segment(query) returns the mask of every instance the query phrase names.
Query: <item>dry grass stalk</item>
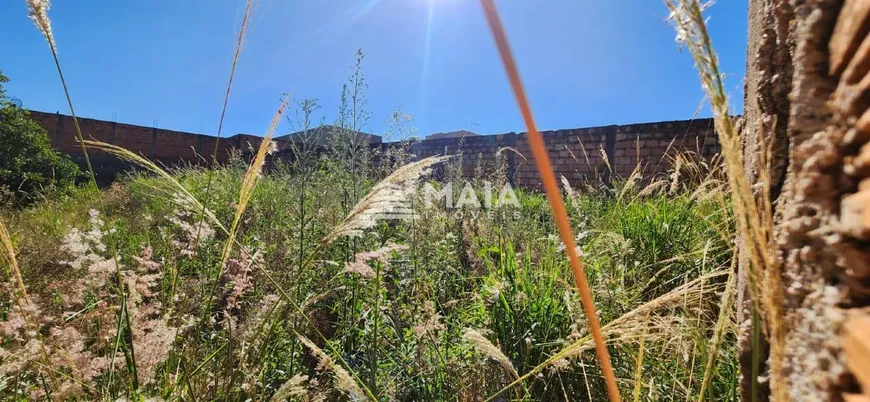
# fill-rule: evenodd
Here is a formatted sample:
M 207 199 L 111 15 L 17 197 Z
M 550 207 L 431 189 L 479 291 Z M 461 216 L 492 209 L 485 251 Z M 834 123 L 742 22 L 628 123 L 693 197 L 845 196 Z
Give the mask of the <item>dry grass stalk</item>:
M 680 177 L 681 169 L 684 163 L 684 159 L 680 153 L 678 156 L 674 158 L 674 162 L 672 170 L 670 177 L 671 182 L 669 188 L 669 194 L 675 194 L 679 188 L 680 182 Z
M 226 90 L 223 103 L 217 131 L 215 144 L 212 155 L 212 163 L 217 164 L 217 156 L 219 149 L 222 130 L 235 73 L 243 46 L 245 37 L 253 6 L 254 0 L 247 0 L 244 11 L 232 61 Z M 213 171 L 210 171 L 208 177 L 206 185 L 205 194 L 210 194 L 211 187 L 213 176 Z M 200 221 L 197 225 L 201 227 L 202 222 L 205 218 L 205 210 L 200 211 Z M 196 243 L 198 245 L 200 233 L 198 231 Z
M 50 7 L 50 0 L 27 0 L 28 13 L 28 17 L 34 22 L 38 29 L 43 35 L 47 41 L 53 52 L 57 52 L 50 20 L 47 15 L 47 12 Z
M 573 200 L 575 195 L 573 188 L 568 180 L 564 175 L 560 175 L 560 180 L 566 193 L 566 194 L 570 200 Z
M 597 168 L 592 166 L 588 156 L 588 154 L 582 141 L 578 135 L 577 139 L 581 150 L 585 161 L 587 165 L 590 169 L 594 170 Z M 605 158 L 606 156 L 606 151 L 605 153 Z
M 666 154 L 662 159 L 666 159 L 671 167 L 667 173 L 656 178 L 637 194 L 637 198 L 658 193 L 666 188 L 668 193 L 673 195 L 688 190 L 692 190 L 691 198 L 700 201 L 706 201 L 725 192 L 727 184 L 722 175 L 723 168 L 721 155 L 715 155 L 708 161 L 695 152 L 683 151 L 672 155 Z
M 72 117 L 77 140 L 80 144 L 83 156 L 90 175 L 91 183 L 96 189 L 97 186 L 94 171 L 87 151 L 83 143 L 84 139 L 79 124 L 64 75 L 59 61 L 57 49 L 47 12 L 50 7 L 50 0 L 26 0 L 28 8 L 28 15 L 48 42 L 50 49 L 66 98 Z M 101 200 L 101 194 L 99 199 Z
M 285 111 L 288 101 L 288 97 L 284 96 L 278 109 L 274 115 L 261 143 L 243 179 L 241 186 L 233 220 L 229 231 L 228 238 L 223 249 L 218 277 L 222 273 L 232 250 L 233 245 L 240 220 L 252 196 L 258 180 L 262 176 L 262 171 L 267 155 L 275 151 L 275 144 L 272 138 L 273 134 Z
M 640 147 L 640 142 L 639 135 L 640 134 L 636 135 L 635 145 L 636 151 L 636 161 L 637 165 L 640 165 L 642 160 L 641 158 Z
M 298 335 L 299 340 L 307 347 L 311 350 L 318 360 L 318 370 L 323 371 L 331 371 L 334 378 L 334 384 L 337 389 L 346 394 L 353 400 L 357 401 L 368 400 L 375 401 L 377 400 L 367 388 L 361 387 L 353 376 L 349 373 L 340 365 L 336 364 L 332 358 L 307 338 L 301 335 Z
M 645 343 L 647 336 L 648 329 L 649 315 L 647 314 L 644 319 L 644 326 L 642 335 L 640 340 L 638 356 L 636 362 L 634 381 L 633 399 L 636 402 L 640 401 L 640 395 L 642 388 L 642 372 L 645 349 Z
M 224 121 L 235 73 L 244 43 L 244 41 L 254 2 L 254 0 L 247 0 L 244 11 L 232 61 L 230 72 L 219 122 L 217 133 L 217 142 L 216 140 L 213 156 L 213 161 L 216 160 L 218 150 Z
M 495 345 L 491 342 L 481 333 L 473 329 L 466 329 L 461 337 L 470 344 L 480 353 L 498 362 L 507 372 L 511 374 L 514 379 L 518 379 L 519 375 L 509 358 Z
M 760 191 L 755 192 L 746 175 L 742 145 L 743 141 L 729 110 L 727 97 L 718 64 L 718 60 L 708 34 L 702 12 L 711 3 L 699 4 L 697 0 L 664 0 L 671 13 L 670 18 L 678 33 L 677 41 L 688 48 L 693 57 L 704 90 L 710 102 L 727 170 L 729 184 L 738 225 L 739 237 L 743 240 L 745 255 L 749 262 L 748 267 L 750 291 L 754 308 L 761 317 L 767 338 L 771 346 L 770 357 L 771 383 L 774 401 L 785 401 L 787 385 L 784 370 L 786 328 L 783 326 L 784 310 L 782 303 L 785 298 L 782 283 L 780 262 L 776 256 L 773 232 L 773 214 L 771 209 L 769 152 L 773 148 L 763 142 L 764 136 L 760 135 L 759 174 Z
M 5 225 L 1 219 L 0 221 L 0 243 L 2 243 L 4 253 L 3 253 L 10 275 L 14 278 L 22 299 L 25 305 L 30 305 L 28 294 L 21 275 L 20 269 L 17 262 L 16 253 L 9 233 Z
M 47 40 L 72 118 L 76 136 L 90 177 L 90 183 L 95 191 L 101 212 L 105 212 L 102 195 L 98 188 L 94 171 L 81 129 L 59 59 L 56 45 L 47 12 L 50 7 L 50 0 L 26 0 L 29 16 L 35 23 L 39 30 Z M 122 319 L 126 314 L 126 293 L 123 287 L 119 287 L 118 291 L 121 301 L 121 311 L 118 317 L 119 323 L 122 323 Z M 113 259 L 116 270 L 116 276 L 118 283 L 122 282 L 119 260 L 116 250 L 112 250 Z M 133 373 L 135 379 L 136 365 L 134 349 L 131 344 L 128 351 L 130 358 Z M 114 360 L 109 373 L 109 382 L 111 383 L 114 376 Z M 118 325 L 118 338 L 120 339 L 122 325 Z M 126 324 L 127 329 L 133 330 L 129 326 L 129 320 Z M 116 343 L 116 352 L 119 345 Z
M 322 244 L 329 244 L 338 238 L 344 236 L 360 236 L 363 229 L 372 227 L 382 216 L 394 214 L 413 213 L 413 211 L 407 211 L 408 197 L 412 191 L 416 190 L 415 186 L 421 177 L 427 174 L 431 166 L 451 158 L 451 156 L 437 156 L 406 164 L 375 185 L 368 194 L 361 199 L 339 225 L 338 225 L 323 239 Z
M 510 151 L 514 153 L 523 159 L 523 161 L 513 165 L 513 172 L 509 172 L 512 177 L 516 173 L 524 163 L 528 162 L 528 159 L 520 152 L 516 149 L 508 146 L 504 146 L 499 148 L 496 153 L 496 157 L 498 158 L 506 164 L 506 160 L 503 155 L 504 151 Z M 507 177 L 507 166 L 505 166 L 504 171 L 505 173 L 505 177 Z
M 283 402 L 293 397 L 303 397 L 307 395 L 308 391 L 305 384 L 308 380 L 308 376 L 297 374 L 285 382 L 276 392 L 270 400 L 272 402 Z
M 606 151 L 603 146 L 604 145 L 600 145 L 599 148 L 599 154 L 605 164 L 606 168 L 610 171 L 612 172 L 613 170 Z M 585 155 L 585 151 L 584 149 L 584 153 Z
M 633 190 L 637 187 L 638 183 L 642 180 L 642 166 L 639 162 L 635 167 L 631 173 L 625 180 L 625 182 L 616 197 L 618 200 L 622 200 L 626 195 L 631 194 Z
M 509 146 L 503 146 L 505 147 L 501 147 L 497 150 L 496 155 L 500 155 L 506 150 L 510 151 L 516 154 L 521 157 L 524 161 L 528 161 L 528 160 L 521 152 L 514 148 Z
M 669 183 L 665 180 L 657 180 L 652 182 L 646 186 L 636 194 L 635 199 L 639 199 L 648 196 L 660 193 L 662 189 L 664 189 Z
M 699 296 L 717 289 L 722 285 L 710 284 L 712 279 L 728 274 L 729 270 L 720 270 L 706 274 L 640 306 L 612 321 L 603 327 L 605 333 L 609 338 L 609 343 L 620 339 L 629 339 L 639 337 L 645 328 L 640 318 L 657 311 L 685 304 L 687 300 L 698 300 Z M 582 338 L 560 352 L 556 356 L 566 357 L 577 356 L 584 351 L 591 349 L 590 339 Z M 651 315 L 649 323 L 649 335 L 653 333 L 659 318 Z M 673 333 L 674 328 L 666 326 L 658 327 L 668 333 Z M 549 365 L 550 358 L 542 365 Z

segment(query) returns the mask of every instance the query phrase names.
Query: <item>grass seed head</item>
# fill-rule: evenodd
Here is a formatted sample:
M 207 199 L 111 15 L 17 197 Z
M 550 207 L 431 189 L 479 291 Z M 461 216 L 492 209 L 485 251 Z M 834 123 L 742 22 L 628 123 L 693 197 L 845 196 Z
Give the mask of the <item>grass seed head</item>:
M 28 8 L 28 16 L 35 24 L 38 29 L 43 35 L 52 49 L 56 49 L 50 20 L 48 17 L 47 13 L 50 7 L 50 0 L 25 0 Z
M 519 375 L 509 358 L 497 346 L 491 342 L 481 333 L 473 329 L 466 329 L 462 335 L 463 339 L 471 345 L 476 350 L 480 353 L 496 361 L 515 378 L 519 378 Z

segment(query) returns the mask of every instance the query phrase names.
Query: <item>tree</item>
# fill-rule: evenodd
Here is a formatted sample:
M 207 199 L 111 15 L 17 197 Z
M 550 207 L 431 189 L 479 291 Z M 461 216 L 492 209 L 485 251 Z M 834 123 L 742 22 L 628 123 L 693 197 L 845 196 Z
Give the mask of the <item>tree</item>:
M 854 377 L 850 376 L 840 339 L 844 323 L 870 302 L 870 250 L 870 96 L 870 2 L 863 0 L 812 0 L 802 1 L 750 0 L 743 138 L 746 176 L 754 185 L 757 201 L 772 211 L 772 260 L 778 268 L 774 274 L 781 279 L 781 314 L 764 322 L 753 315 L 747 260 L 741 261 L 741 276 L 745 285 L 738 311 L 744 400 L 840 400 L 840 393 L 856 389 Z M 782 336 L 775 340 L 769 337 L 772 324 L 781 327 Z
M 3 193 L 11 194 L 13 204 L 22 205 L 35 201 L 48 190 L 65 188 L 73 184 L 80 175 L 78 167 L 66 156 L 53 149 L 45 130 L 30 118 L 28 112 L 20 107 L 7 96 L 2 84 L 9 81 L 0 70 L 0 187 Z

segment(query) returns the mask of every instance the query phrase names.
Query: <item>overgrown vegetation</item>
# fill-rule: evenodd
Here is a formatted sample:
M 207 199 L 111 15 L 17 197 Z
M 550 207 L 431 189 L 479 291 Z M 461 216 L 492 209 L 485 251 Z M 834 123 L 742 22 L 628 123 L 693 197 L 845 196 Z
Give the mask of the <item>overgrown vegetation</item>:
M 98 213 L 91 193 L 82 189 L 68 200 L 48 201 L 11 217 L 9 224 L 31 305 L 7 305 L 3 323 L 5 395 L 23 398 L 51 394 L 59 400 L 72 394 L 92 398 L 140 395 L 189 399 L 268 399 L 280 389 L 297 400 L 337 398 L 342 392 L 386 400 L 479 400 L 496 394 L 519 376 L 529 376 L 503 393 L 510 397 L 568 400 L 605 397 L 570 274 L 541 194 L 518 192 L 521 208 L 510 213 L 459 217 L 456 210 L 420 208 L 418 221 L 377 223 L 352 241 L 346 235 L 324 245 L 331 231 L 342 224 L 344 189 L 333 184 L 343 173 L 325 159 L 304 184 L 288 165 L 260 178 L 238 229 L 237 246 L 222 268 L 219 259 L 227 234 L 209 220 L 197 227 L 198 209 L 162 177 L 134 175 L 104 192 L 105 214 Z M 705 182 L 711 190 L 641 193 L 633 181 L 624 181 L 614 190 L 570 191 L 576 228 L 625 397 L 636 391 L 646 400 L 698 399 L 731 266 L 731 220 L 720 186 Z M 196 199 L 212 199 L 206 206 L 220 223 L 232 221 L 235 205 L 225 202 L 239 194 L 247 166 L 241 160 L 211 172 L 189 168 L 172 174 Z M 736 373 L 729 315 L 717 359 L 711 362 L 709 393 L 716 400 L 735 399 Z M 132 331 L 130 338 L 119 337 L 117 283 L 110 242 L 116 246 Z M 214 175 L 209 197 L 201 192 L 209 174 Z M 297 195 L 306 192 L 318 202 L 301 202 Z
M 66 156 L 53 149 L 48 138 L 46 131 L 29 117 L 29 113 L 7 96 L 3 84 L 9 80 L 0 71 L 0 204 L 5 203 L 21 206 L 31 203 L 48 194 L 54 195 L 65 190 L 81 176 L 78 167 Z
M 49 198 L 26 210 L 4 212 L 0 228 L 6 277 L 0 319 L 0 396 L 10 400 L 49 399 L 314 400 L 603 400 L 607 395 L 565 255 L 544 196 L 517 190 L 517 205 L 482 208 L 427 203 L 417 189 L 431 168 L 441 163 L 442 178 L 455 185 L 497 183 L 496 189 L 472 186 L 477 199 L 499 198 L 500 185 L 509 181 L 502 161 L 476 168 L 474 177 L 462 177 L 462 155 L 412 161 L 405 149 L 375 154 L 355 136 L 367 120 L 360 52 L 336 118 L 339 145 L 333 153 L 319 154 L 303 143 L 292 144 L 293 160 L 263 171 L 264 159 L 274 148 L 269 138 L 287 103 L 283 102 L 261 147 L 249 158 L 238 155 L 228 165 L 165 171 L 142 157 L 106 143 L 81 142 L 139 165 L 143 169 L 99 193 L 89 186 L 74 190 L 68 198 Z M 691 154 L 673 155 L 674 172 L 660 177 L 641 177 L 642 167 L 608 187 L 592 184 L 575 189 L 563 179 L 564 194 L 624 399 L 638 400 L 738 400 L 733 316 L 735 227 L 728 187 L 718 159 L 704 164 Z M 30 0 L 32 16 L 56 55 L 44 1 Z M 298 125 L 307 136 L 317 102 L 298 101 Z M 398 110 L 391 119 L 393 131 L 408 130 L 410 119 Z M 389 220 L 382 217 L 408 206 L 416 219 Z

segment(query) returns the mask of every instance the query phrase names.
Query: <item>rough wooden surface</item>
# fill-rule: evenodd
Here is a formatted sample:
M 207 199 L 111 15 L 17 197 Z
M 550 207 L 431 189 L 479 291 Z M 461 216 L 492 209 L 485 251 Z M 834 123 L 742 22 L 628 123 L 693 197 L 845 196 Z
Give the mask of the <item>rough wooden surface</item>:
M 846 357 L 847 366 L 858 381 L 865 395 L 870 391 L 870 314 L 860 314 L 849 319 L 844 325 L 841 343 Z M 854 399 L 858 401 L 861 399 Z
M 858 394 L 844 394 L 843 397 L 844 402 L 870 402 L 870 398 L 864 395 Z
M 870 1 L 864 0 L 846 0 L 837 21 L 836 28 L 829 46 L 831 58 L 830 69 L 830 75 L 837 75 L 842 72 L 847 62 L 858 48 L 862 38 L 865 37 L 870 29 Z
M 760 393 L 771 392 L 772 400 L 813 401 L 838 401 L 859 389 L 854 377 L 862 368 L 847 364 L 840 335 L 851 310 L 865 307 L 870 299 L 870 144 L 870 18 L 870 0 L 751 0 L 749 4 L 749 39 L 744 114 L 745 163 L 748 176 L 758 188 L 766 184 L 774 198 L 774 236 L 785 294 L 780 325 L 788 330 L 780 347 L 784 356 L 768 355 L 765 347 L 752 351 L 747 336 L 751 328 L 745 294 L 738 308 L 740 358 L 744 399 L 750 383 L 745 376 L 750 365 L 749 350 L 767 361 L 761 366 Z M 763 183 L 758 181 L 760 143 L 784 146 L 770 150 L 771 179 Z M 769 369 L 778 357 L 785 365 L 782 378 Z M 849 401 L 860 401 L 867 396 L 867 385 L 860 393 L 849 395 Z M 870 342 L 870 331 L 864 331 L 862 337 Z M 870 365 L 870 356 L 860 360 Z

